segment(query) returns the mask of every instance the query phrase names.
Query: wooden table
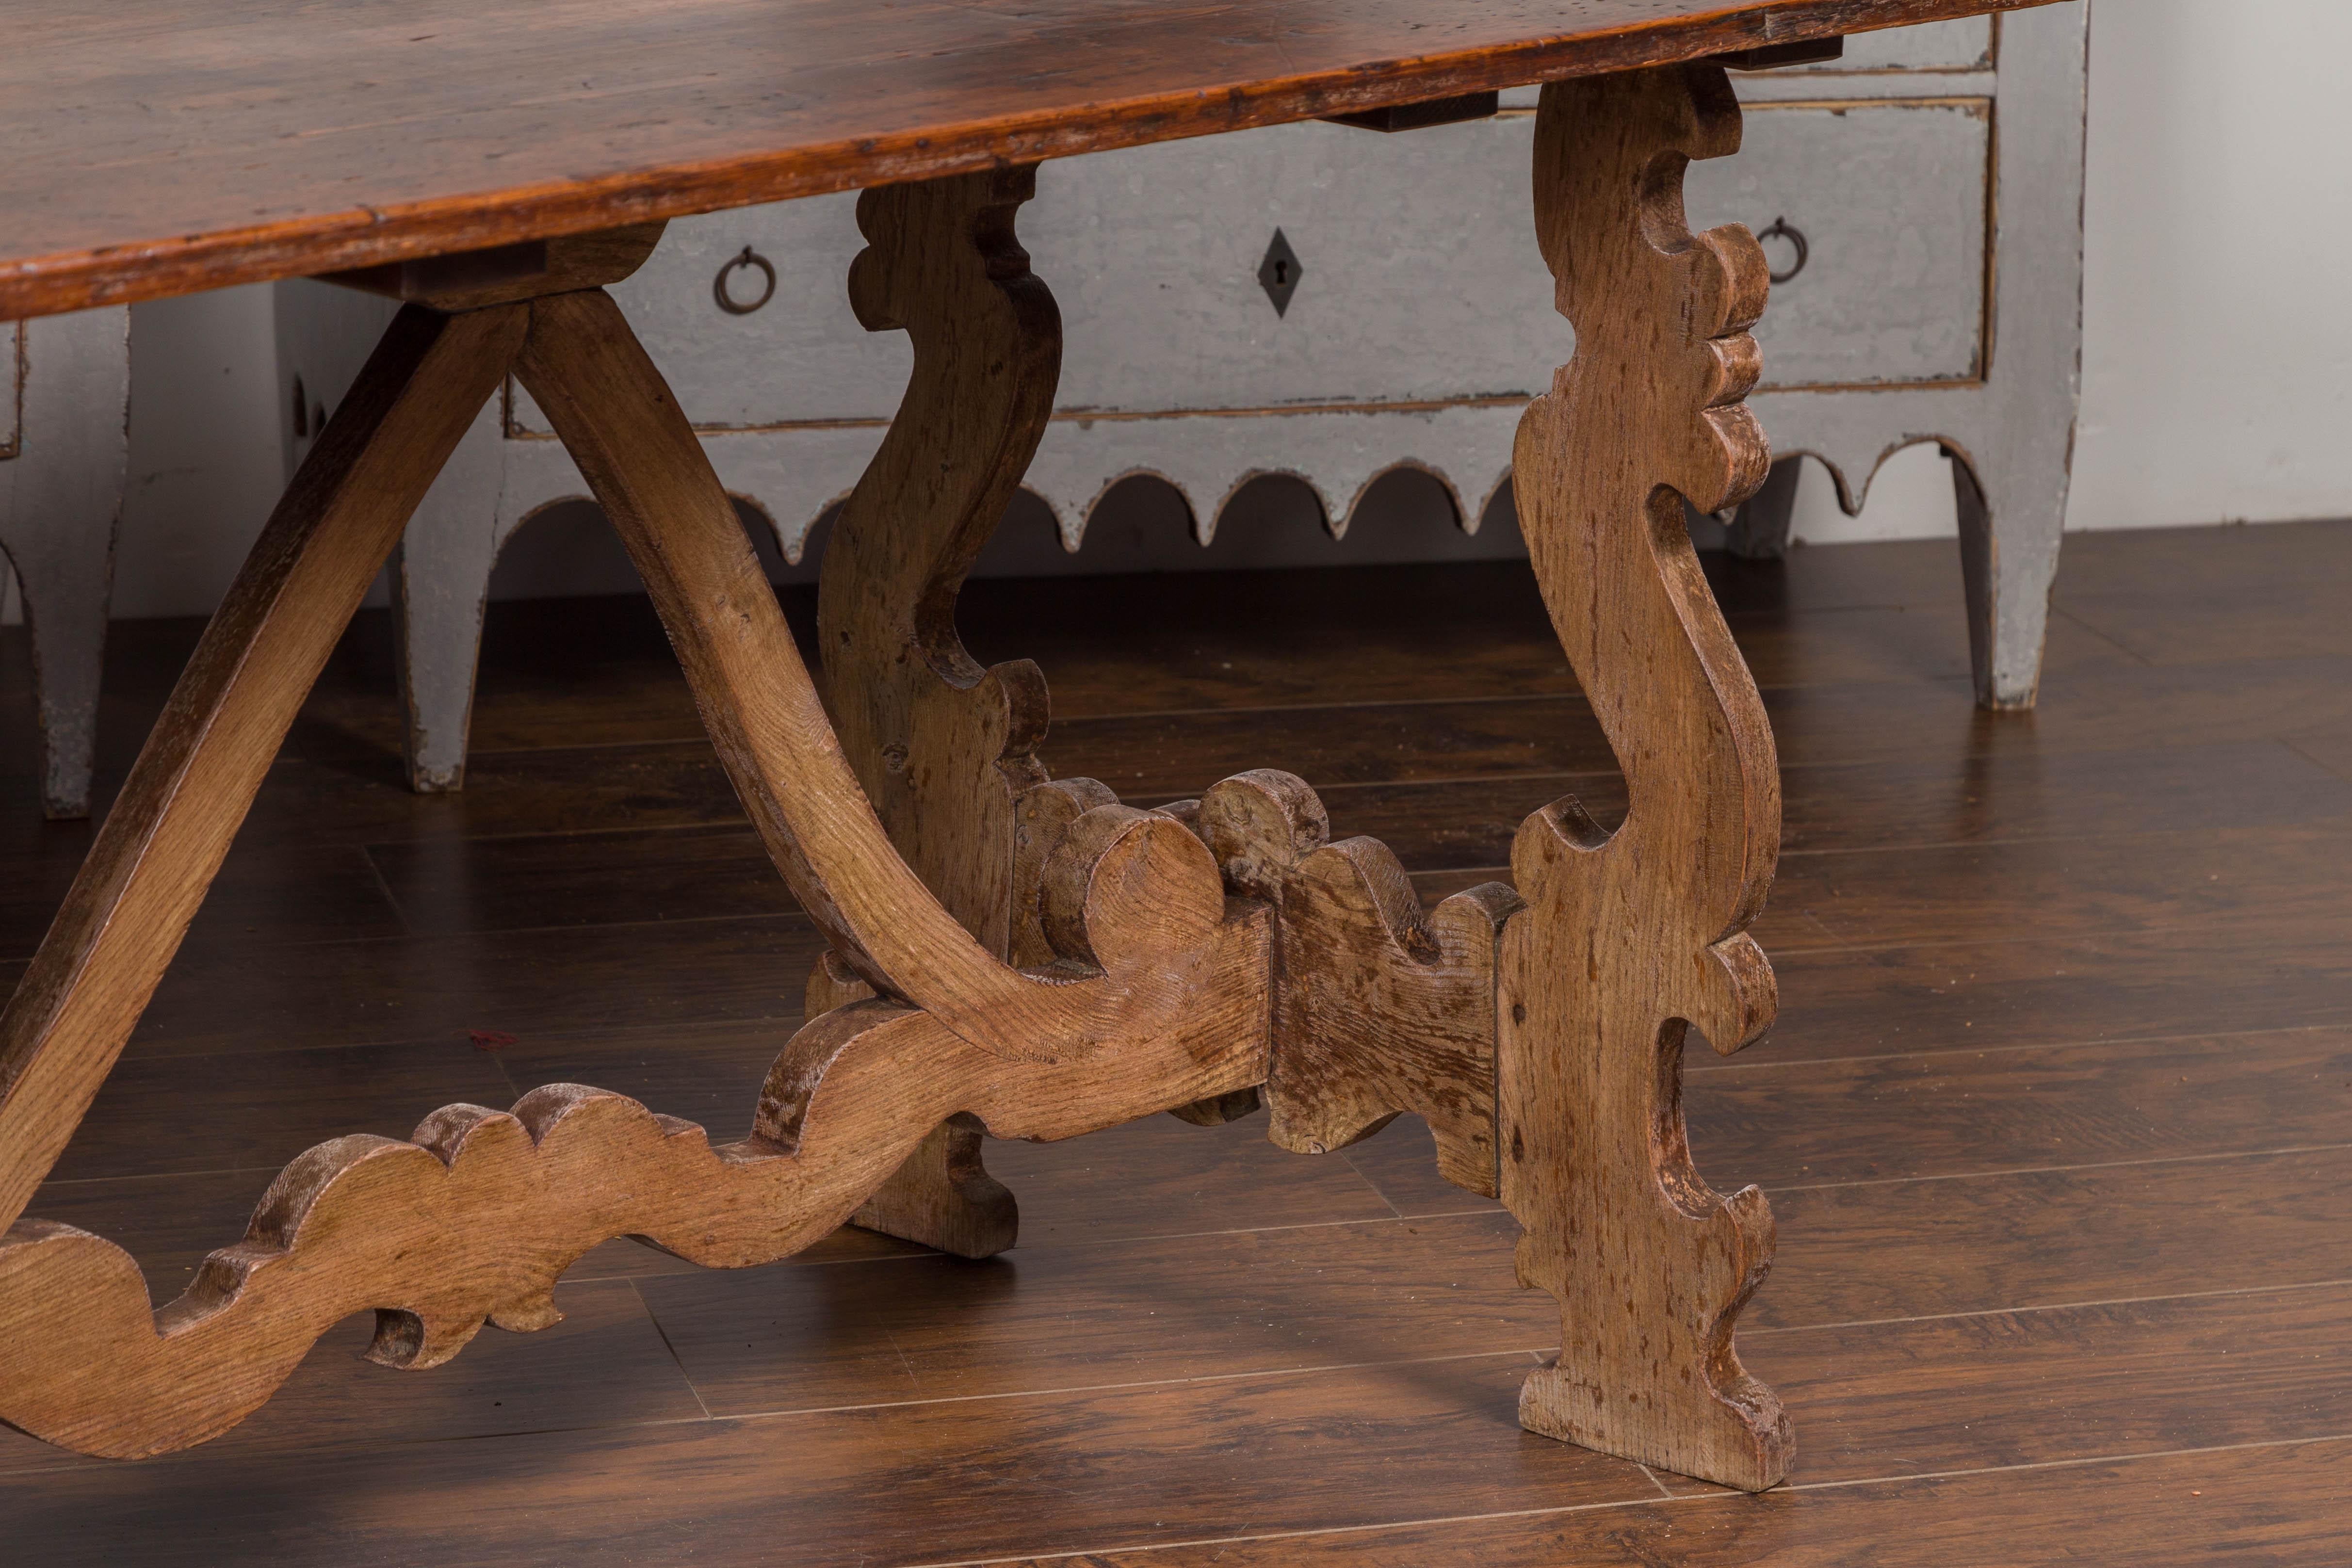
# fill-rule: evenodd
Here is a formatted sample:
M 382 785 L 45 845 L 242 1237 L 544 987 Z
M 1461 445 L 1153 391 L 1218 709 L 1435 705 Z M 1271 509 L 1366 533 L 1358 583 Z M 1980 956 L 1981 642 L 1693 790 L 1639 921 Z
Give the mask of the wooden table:
M 1769 454 L 1748 410 L 1768 268 L 1745 229 L 1689 234 L 1679 202 L 1684 162 L 1735 152 L 1740 121 L 1723 68 L 1809 57 L 1843 32 L 2011 8 L 2006 0 L 1046 0 L 1015 8 L 930 0 L 557 0 L 493 14 L 468 0 L 248 0 L 225 15 L 168 0 L 58 0 L 10 23 L 0 100 L 13 155 L 0 181 L 0 319 L 320 274 L 408 301 L 289 489 L 200 644 L 0 1027 L 0 1420 L 79 1452 L 134 1458 L 205 1441 L 255 1410 L 335 1321 L 375 1309 L 375 1360 L 421 1369 L 453 1357 L 479 1329 L 548 1326 L 554 1280 L 591 1246 L 632 1234 L 705 1266 L 750 1266 L 792 1254 L 846 1220 L 972 1257 L 1013 1245 L 1014 1199 L 982 1168 L 982 1134 L 1055 1140 L 1162 1111 L 1210 1124 L 1266 1107 L 1276 1144 L 1325 1155 L 1410 1112 L 1430 1122 L 1445 1178 L 1503 1201 L 1522 1224 L 1518 1273 L 1561 1301 L 1564 1349 L 1524 1385 L 1519 1417 L 1532 1430 L 1750 1490 L 1781 1479 L 1793 1448 L 1786 1416 L 1733 1354 L 1734 1320 L 1769 1267 L 1774 1224 L 1758 1189 L 1716 1194 L 1689 1162 L 1678 1101 L 1685 1031 L 1727 1053 L 1759 1035 L 1776 1006 L 1770 966 L 1748 936 L 1779 850 L 1779 787 L 1770 730 L 1686 539 L 1682 506 L 1730 507 L 1762 482 Z M 1368 838 L 1336 842 L 1307 783 L 1260 768 L 1150 809 L 1042 766 L 1047 696 L 1034 664 L 976 665 L 955 634 L 956 591 L 1024 471 L 1054 399 L 1059 318 L 1013 231 L 1039 159 L 1325 115 L 1394 128 L 1476 111 L 1482 93 L 1542 79 L 1534 195 L 1538 233 L 1579 346 L 1518 429 L 1516 492 L 1534 567 L 1562 643 L 1625 771 L 1630 810 L 1612 830 L 1563 799 L 1520 828 L 1512 875 L 1423 910 L 1391 852 Z M 740 1144 L 579 1084 L 536 1089 L 509 1112 L 450 1105 L 403 1142 L 348 1136 L 300 1155 L 181 1299 L 152 1312 L 140 1270 L 111 1242 L 22 1213 L 102 1084 L 173 954 L 310 685 L 441 464 L 509 371 L 530 391 L 591 483 L 652 593 L 743 807 L 830 948 Z M 916 364 L 898 417 L 835 528 L 819 594 L 822 691 L 694 434 L 604 288 L 641 264 L 670 215 L 863 186 L 850 303 L 866 328 L 908 331 Z

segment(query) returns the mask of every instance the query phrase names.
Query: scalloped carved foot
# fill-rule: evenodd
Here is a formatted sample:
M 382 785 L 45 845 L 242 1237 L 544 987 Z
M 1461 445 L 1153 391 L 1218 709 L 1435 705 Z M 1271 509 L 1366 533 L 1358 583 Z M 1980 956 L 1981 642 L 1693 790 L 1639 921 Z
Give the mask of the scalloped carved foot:
M 1717 1195 L 1690 1163 L 1680 1103 L 1680 1054 L 1690 1026 L 1727 1053 L 1761 1034 L 1776 1007 L 1770 967 L 1744 930 L 1761 906 L 1777 855 L 1780 816 L 1776 755 L 1757 692 L 1706 586 L 1684 524 L 1683 502 L 1716 512 L 1755 492 L 1769 465 L 1765 438 L 1741 401 L 1759 373 L 1751 326 L 1765 304 L 1768 268 L 1744 228 L 1689 234 L 1679 197 L 1685 162 L 1737 151 L 1740 114 L 1721 68 L 1695 65 L 1547 86 L 1538 115 L 1535 189 L 1538 235 L 1577 334 L 1576 356 L 1523 418 L 1515 455 L 1523 528 L 1556 630 L 1625 772 L 1631 810 L 1612 834 L 1566 799 L 1528 820 L 1514 844 L 1514 878 L 1528 906 L 1504 936 L 1500 1030 L 1502 1198 L 1523 1225 L 1519 1276 L 1561 1301 L 1563 1350 L 1524 1385 L 1520 1418 L 1528 1428 L 1733 1487 L 1761 1490 L 1784 1477 L 1793 1441 L 1777 1398 L 1741 1368 L 1732 1345 L 1734 1320 L 1769 1268 L 1775 1228 L 1760 1191 Z

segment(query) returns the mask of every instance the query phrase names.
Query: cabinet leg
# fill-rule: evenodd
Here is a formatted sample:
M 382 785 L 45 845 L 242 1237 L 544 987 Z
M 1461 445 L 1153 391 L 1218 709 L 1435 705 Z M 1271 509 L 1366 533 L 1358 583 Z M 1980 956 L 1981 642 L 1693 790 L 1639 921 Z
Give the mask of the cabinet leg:
M 104 527 L 60 527 L 54 535 L 13 550 L 32 642 L 44 757 L 43 810 L 50 820 L 76 820 L 88 817 L 110 589 L 113 535 L 110 517 Z M 52 513 L 51 524 L 73 525 L 81 518 Z
M 404 756 L 411 789 L 419 793 L 453 791 L 462 788 L 488 590 L 497 554 L 497 518 L 478 499 L 497 493 L 501 412 L 495 400 L 486 406 L 412 518 L 392 561 L 396 679 L 404 723 Z
M 1740 501 L 1766 478 L 1769 448 L 1742 400 L 1761 370 L 1750 328 L 1766 301 L 1768 267 L 1744 228 L 1688 233 L 1679 194 L 1684 162 L 1737 151 L 1740 113 L 1721 68 L 1691 65 L 1548 85 L 1538 115 L 1535 191 L 1538 235 L 1577 336 L 1576 356 L 1524 416 L 1515 454 L 1523 528 L 1556 631 L 1624 770 L 1631 809 L 1612 833 L 1566 799 L 1530 817 L 1514 843 L 1514 879 L 1528 907 L 1505 929 L 1497 1002 L 1500 1196 L 1523 1226 L 1518 1273 L 1561 1302 L 1563 1349 L 1523 1387 L 1520 1419 L 1529 1429 L 1730 1486 L 1760 1490 L 1783 1478 L 1792 1446 L 1789 1423 L 1770 1391 L 1742 1370 L 1731 1344 L 1735 1319 L 1769 1267 L 1774 1225 L 1761 1192 L 1714 1193 L 1690 1162 L 1680 1104 L 1681 1050 L 1692 1027 L 1725 1052 L 1761 1034 L 1776 1005 L 1770 967 L 1744 929 L 1761 906 L 1777 855 L 1780 804 L 1775 751 L 1758 694 L 1707 589 L 1684 524 L 1684 502 L 1710 512 Z
M 1956 454 L 1948 456 L 1955 488 L 1972 664 L 1979 705 L 1989 709 L 2027 709 L 2035 704 L 2046 633 L 2050 595 L 2060 552 L 2068 487 L 2066 466 L 2027 462 L 2020 453 L 1988 485 L 1968 459 Z
M 1774 463 L 1761 488 L 1740 507 L 1727 533 L 1729 553 L 1747 559 L 1779 559 L 1786 556 L 1802 463 L 1801 457 L 1791 456 Z
M 88 812 L 114 549 L 127 472 L 128 311 L 114 308 L 81 312 L 24 324 L 23 450 L 0 471 L 0 541 L 17 574 L 32 643 L 44 756 L 43 804 L 52 820 L 80 819 Z
M 1045 777 L 1033 752 L 1045 731 L 1047 703 L 1042 674 L 1026 660 L 983 670 L 961 645 L 953 609 L 964 575 L 1009 505 L 1050 415 L 1061 353 L 1058 310 L 1013 237 L 1013 214 L 1034 192 L 1034 169 L 1017 168 L 872 190 L 860 198 L 857 222 L 869 245 L 852 266 L 851 303 L 869 330 L 906 329 L 913 340 L 916 368 L 898 416 L 835 523 L 823 565 L 817 625 L 829 700 L 844 750 L 898 850 L 949 911 L 997 958 L 1013 956 L 1017 796 Z M 1013 1196 L 982 1169 L 979 1129 L 950 1122 L 925 1141 L 857 1218 L 858 1224 L 965 1256 L 985 1256 L 1013 1245 L 1018 1219 Z M 829 964 L 810 984 L 810 1010 L 869 993 Z

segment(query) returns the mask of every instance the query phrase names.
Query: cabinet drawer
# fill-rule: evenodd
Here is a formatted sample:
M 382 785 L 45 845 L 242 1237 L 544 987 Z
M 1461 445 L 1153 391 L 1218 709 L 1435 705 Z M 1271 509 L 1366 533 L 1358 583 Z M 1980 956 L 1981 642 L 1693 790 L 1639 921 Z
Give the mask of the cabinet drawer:
M 1512 117 L 1389 137 L 1318 122 L 1153 145 L 1045 163 L 1017 233 L 1062 308 L 1065 345 L 1058 405 L 1073 412 L 1145 413 L 1524 395 L 1541 386 L 1572 342 L 1536 255 L 1528 203 L 1530 121 Z M 688 414 L 706 429 L 887 417 L 895 409 L 910 361 L 903 333 L 864 334 L 848 313 L 843 281 L 859 246 L 852 197 L 841 196 L 680 220 L 642 272 L 613 291 L 676 384 Z M 748 246 L 772 261 L 779 277 L 774 300 L 747 317 L 723 314 L 712 295 L 717 268 Z M 1257 276 L 1277 227 L 1303 260 L 1305 274 L 1286 314 L 1277 314 Z M 543 431 L 543 418 L 519 396 L 516 423 Z M 763 279 L 738 272 L 735 283 L 754 291 Z
M 1058 406 L 1073 415 L 1517 399 L 1538 391 L 1573 347 L 1535 243 L 1529 203 L 1532 115 L 1509 112 L 1488 120 L 1390 136 L 1314 123 L 1160 144 L 1046 164 L 1018 232 L 1063 309 L 1066 345 Z M 1981 353 L 1990 105 L 1975 99 L 1751 105 L 1743 154 L 1691 169 L 1689 203 L 1696 225 L 1742 220 L 1759 232 L 1780 218 L 1806 237 L 1811 254 L 1759 329 L 1769 385 L 1894 384 L 1973 377 Z M 852 196 L 836 195 L 678 221 L 642 272 L 614 290 L 699 427 L 723 429 L 887 419 L 910 365 L 903 333 L 865 334 L 848 312 L 843 279 L 859 246 Z M 756 312 L 728 315 L 713 295 L 719 268 L 749 246 L 775 267 L 775 296 Z M 1286 312 L 1278 315 L 1258 276 L 1277 227 L 1302 268 Z M 514 424 L 543 433 L 545 419 L 518 392 Z M 744 267 L 730 281 L 739 298 L 756 296 L 765 278 Z M 1775 241 L 1775 266 L 1788 267 L 1794 250 Z
M 1992 107 L 1988 99 L 1750 104 L 1741 155 L 1690 167 L 1686 200 L 1695 228 L 1738 221 L 1762 235 L 1778 219 L 1803 236 L 1809 251 L 1802 271 L 1773 288 L 1769 309 L 1757 329 L 1768 387 L 1916 384 L 1974 380 L 1981 371 L 1986 315 Z M 1794 242 L 1775 237 L 1765 245 L 1773 267 L 1786 271 L 1798 258 Z

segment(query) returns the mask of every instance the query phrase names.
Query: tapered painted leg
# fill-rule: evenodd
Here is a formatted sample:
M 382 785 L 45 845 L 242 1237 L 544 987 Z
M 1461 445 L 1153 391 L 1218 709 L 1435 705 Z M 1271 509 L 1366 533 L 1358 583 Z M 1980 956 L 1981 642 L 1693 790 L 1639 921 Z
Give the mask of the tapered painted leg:
M 1979 704 L 1991 709 L 2030 709 L 2037 695 L 2047 627 L 2050 596 L 2060 551 L 2069 482 L 2065 456 L 2021 443 L 1996 472 L 1981 480 L 1968 460 L 1955 455 L 1950 462 L 1956 497 L 1972 664 Z
M 1727 1485 L 1759 1490 L 1782 1479 L 1792 1447 L 1788 1421 L 1769 1390 L 1742 1371 L 1731 1343 L 1735 1318 L 1768 1270 L 1775 1238 L 1769 1207 L 1753 1186 L 1726 1197 L 1709 1189 L 1689 1160 L 1680 1103 L 1681 1051 L 1691 1028 L 1726 1052 L 1760 1034 L 1775 1009 L 1771 970 L 1744 929 L 1761 905 L 1778 852 L 1780 801 L 1775 752 L 1757 692 L 1707 590 L 1684 522 L 1684 503 L 1712 512 L 1743 500 L 1766 478 L 1769 449 L 1742 400 L 1760 371 L 1750 327 L 1764 307 L 1769 272 L 1752 236 L 1737 226 L 1693 236 L 1682 217 L 1681 176 L 1686 160 L 1727 155 L 1739 144 L 1739 110 L 1720 68 L 1669 68 L 1547 86 L 1538 115 L 1535 191 L 1538 233 L 1576 333 L 1576 356 L 1524 416 L 1514 455 L 1522 527 L 1556 630 L 1624 772 L 1631 807 L 1612 832 L 1568 798 L 1529 818 L 1514 844 L 1514 880 L 1528 907 L 1505 927 L 1497 1001 L 1500 1197 L 1521 1223 L 1519 1277 L 1559 1299 L 1563 1349 L 1524 1385 L 1520 1418 L 1529 1429 Z
M 114 517 L 78 518 L 57 538 L 13 549 L 32 642 L 44 754 L 43 802 L 45 814 L 52 820 L 76 820 L 89 816 L 97 720 L 110 593 Z
M 1748 559 L 1779 559 L 1787 553 L 1802 462 L 1801 457 L 1792 456 L 1774 463 L 1763 486 L 1739 509 L 1727 533 L 1729 553 Z
M 44 755 L 43 805 L 52 820 L 87 817 L 115 540 L 127 472 L 129 373 L 128 308 L 116 307 L 25 323 L 22 445 L 16 456 L 0 463 L 0 541 L 18 576 L 32 641 Z
M 411 788 L 421 794 L 462 788 L 488 585 L 498 552 L 497 517 L 478 498 L 498 493 L 501 411 L 495 401 L 485 407 L 412 518 L 394 559 L 392 574 L 398 689 L 404 721 L 404 755 Z

